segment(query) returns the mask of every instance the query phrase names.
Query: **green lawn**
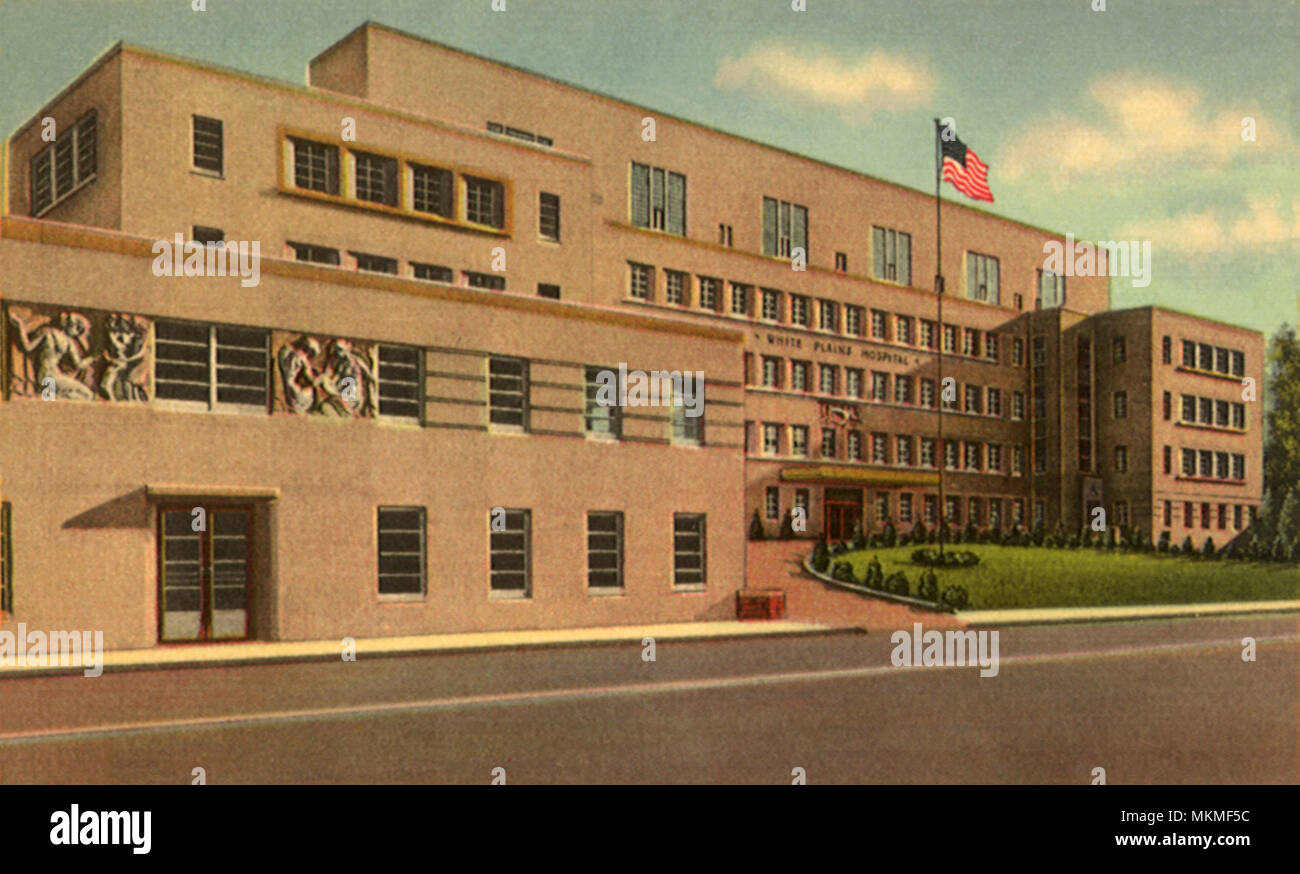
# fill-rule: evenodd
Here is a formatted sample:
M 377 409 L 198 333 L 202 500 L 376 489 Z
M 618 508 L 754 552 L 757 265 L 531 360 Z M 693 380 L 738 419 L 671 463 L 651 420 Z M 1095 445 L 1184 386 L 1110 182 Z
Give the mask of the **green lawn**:
M 940 589 L 952 585 L 964 586 L 971 598 L 967 610 L 1048 607 L 1111 606 L 1300 599 L 1300 569 L 1296 565 L 1197 559 L 1085 549 L 1056 549 L 976 544 L 945 547 L 971 550 L 982 558 L 975 568 L 936 570 Z M 860 581 L 872 557 L 877 556 L 886 576 L 897 570 L 905 571 L 913 596 L 923 567 L 909 561 L 914 545 L 902 547 L 871 549 L 831 557 L 831 562 L 848 559 Z

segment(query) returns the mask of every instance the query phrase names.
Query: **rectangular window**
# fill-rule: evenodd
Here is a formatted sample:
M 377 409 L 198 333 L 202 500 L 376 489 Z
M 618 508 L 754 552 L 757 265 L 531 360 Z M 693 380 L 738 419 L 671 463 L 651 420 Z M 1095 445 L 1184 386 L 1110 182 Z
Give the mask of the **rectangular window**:
M 768 289 L 762 289 L 762 318 L 769 321 L 780 321 L 781 317 L 781 292 L 776 290 Z
M 391 206 L 397 206 L 397 163 L 395 159 L 362 152 L 353 152 L 355 165 L 355 196 L 359 200 Z
M 1011 418 L 1014 420 L 1024 420 L 1025 404 L 1024 394 L 1019 391 L 1013 391 L 1012 399 Z
M 80 118 L 69 132 L 52 144 L 33 155 L 29 168 L 29 179 L 31 202 L 31 215 L 38 215 L 71 194 L 81 185 L 94 177 L 97 167 L 97 114 L 92 110 Z
M 1196 476 L 1196 471 L 1197 455 L 1195 450 L 1191 449 L 1183 449 L 1181 452 L 1181 474 L 1184 476 Z
M 775 486 L 768 486 L 765 491 L 765 514 L 767 519 L 772 520 L 776 520 L 780 518 L 779 488 Z
M 1231 478 L 1237 480 L 1243 480 L 1246 478 L 1245 457 L 1243 454 L 1232 454 L 1232 473 Z
M 205 246 L 212 245 L 217 245 L 224 242 L 224 233 L 223 229 L 206 226 L 196 226 L 192 226 L 192 239 L 197 242 Z
M 686 301 L 687 274 L 680 271 L 665 269 L 665 303 L 680 305 Z
M 911 317 L 903 316 L 898 316 L 896 320 L 896 334 L 895 338 L 896 342 L 909 345 L 914 344 L 913 320 Z
M 750 312 L 752 292 L 751 286 L 732 282 L 731 287 L 731 311 L 732 315 L 749 316 Z
M 706 519 L 704 514 L 674 513 L 674 587 L 703 587 L 706 582 Z
M 561 298 L 561 289 L 560 285 L 542 283 L 538 283 L 537 292 L 539 297 L 558 300 Z
M 1233 526 L 1235 530 L 1241 530 L 1243 526 L 1243 512 L 1242 505 L 1234 505 Z
M 1172 447 L 1168 446 L 1163 446 L 1163 470 L 1164 474 L 1168 475 L 1172 474 Z
M 936 463 L 935 450 L 936 442 L 935 438 L 925 437 L 920 438 L 920 466 L 928 468 L 933 468 L 937 466 Z
M 498 274 L 484 273 L 472 271 L 464 271 L 465 282 L 469 287 L 490 290 L 506 290 L 506 281 L 504 276 Z
M 899 523 L 909 524 L 913 522 L 913 495 L 909 493 L 902 493 L 899 495 L 898 508 Z
M 990 332 L 984 334 L 984 345 L 985 357 L 990 360 L 996 362 L 999 357 L 999 347 L 998 336 Z
M 1182 366 L 1192 368 L 1196 367 L 1196 359 L 1197 349 L 1196 344 L 1192 341 L 1184 340 L 1182 343 Z
M 807 391 L 809 388 L 809 371 L 810 363 L 802 361 L 791 361 L 791 382 L 790 389 L 796 391 Z
M 912 451 L 913 442 L 911 437 L 906 435 L 899 435 L 896 439 L 896 446 L 895 463 L 900 466 L 911 466 L 913 462 Z
M 880 340 L 888 340 L 887 327 L 887 315 L 885 312 L 873 309 L 871 312 L 871 335 L 873 339 Z
M 764 423 L 763 428 L 763 445 L 762 450 L 764 455 L 775 456 L 780 454 L 780 443 L 781 425 L 772 423 Z
M 650 266 L 636 263 L 629 263 L 629 297 L 644 300 L 650 300 L 650 292 L 654 284 L 654 268 Z
M 854 305 L 845 305 L 845 333 L 855 336 L 864 336 L 864 308 Z
M 794 248 L 802 248 L 806 259 L 808 255 L 808 211 L 806 207 L 764 196 L 762 204 L 763 233 L 762 242 L 762 251 L 764 255 L 785 258 L 792 257 Z
M 871 400 L 884 403 L 888 401 L 889 374 L 884 372 L 873 371 L 872 376 L 872 389 Z
M 450 219 L 455 217 L 453 200 L 454 184 L 452 172 L 441 168 L 411 163 L 412 189 L 412 197 L 411 206 L 413 210 Z
M 1229 356 L 1229 350 L 1221 347 L 1215 347 L 1214 369 L 1217 373 L 1226 374 L 1230 373 Z
M 898 404 L 912 404 L 914 399 L 913 396 L 913 377 L 899 374 L 895 376 L 894 385 L 894 402 Z
M 224 170 L 223 121 L 216 119 L 196 115 L 192 117 L 193 127 L 193 168 L 222 176 Z
M 1170 392 L 1164 391 L 1162 398 L 1162 414 L 1164 420 L 1169 421 L 1172 415 L 1172 396 Z
M 1000 388 L 990 387 L 987 390 L 987 404 L 986 411 L 988 415 L 996 417 L 1001 417 L 1002 413 Z
M 862 435 L 860 431 L 854 430 L 847 431 L 847 456 L 850 461 L 862 461 Z
M 935 380 L 923 377 L 920 381 L 920 406 L 930 409 L 935 408 L 936 388 Z
M 1114 463 L 1115 471 L 1120 473 L 1127 472 L 1128 468 L 1128 462 L 1127 447 L 1121 445 L 1114 448 Z
M 820 330 L 832 332 L 837 332 L 839 329 L 839 311 L 837 302 L 822 299 L 818 301 L 818 309 L 819 315 L 818 326 Z
M 405 506 L 401 507 L 381 507 L 377 511 L 378 557 L 378 595 L 424 595 L 426 582 L 426 512 L 424 507 Z
M 12 568 L 13 564 L 12 553 L 12 508 L 10 502 L 1 502 L 0 507 L 0 615 L 13 614 L 13 601 Z
M 1198 359 L 1198 368 L 1207 371 L 1213 371 L 1213 366 L 1214 348 L 1211 344 L 1201 343 L 1197 345 Z
M 614 511 L 590 511 L 587 515 L 587 561 L 589 590 L 596 591 L 604 590 L 609 591 L 623 589 L 623 513 Z
M 489 510 L 490 564 L 490 594 L 499 597 L 529 598 L 531 594 L 531 511 L 527 509 L 514 509 L 495 507 Z
M 1180 420 L 1184 422 L 1195 423 L 1197 419 L 1197 414 L 1196 397 L 1189 395 L 1181 395 L 1181 415 Z
M 790 297 L 790 318 L 791 324 L 807 327 L 810 323 L 810 298 L 805 296 L 792 294 Z
M 1203 529 L 1209 529 L 1211 526 L 1211 505 L 1207 502 L 1203 502 L 1201 505 L 1201 520 Z
M 504 228 L 505 198 L 504 185 L 499 181 L 464 175 L 465 195 L 465 221 L 498 229 Z
M 1245 362 L 1244 353 L 1234 350 L 1231 354 L 1231 367 L 1232 375 L 1239 377 L 1244 376 Z
M 927 320 L 921 320 L 920 324 L 919 339 L 919 345 L 924 348 L 929 349 L 933 349 L 937 348 L 937 343 L 936 326 L 934 322 Z
M 910 245 L 911 239 L 909 233 L 873 226 L 873 274 L 874 278 L 895 282 L 904 285 L 910 285 L 911 276 Z
M 1213 401 L 1209 398 L 1198 398 L 1198 403 L 1199 423 L 1208 425 L 1213 424 Z
M 1199 475 L 1204 478 L 1208 478 L 1213 476 L 1213 452 L 1209 450 L 1201 450 L 1199 453 Z
M 1001 472 L 1002 468 L 1002 449 L 1001 445 L 995 444 L 988 444 L 987 449 L 987 467 L 990 472 Z
M 1246 426 L 1245 417 L 1245 408 L 1243 403 L 1231 403 L 1231 427 L 1244 430 Z
M 879 522 L 887 522 L 889 519 L 889 492 L 876 492 L 875 497 L 875 508 L 876 520 Z
M 450 267 L 439 265 L 411 262 L 413 276 L 418 279 L 429 281 L 435 281 L 450 284 L 454 282 L 455 278 L 454 271 Z
M 720 245 L 731 247 L 733 239 L 732 226 L 720 222 L 719 227 L 719 237 L 718 241 Z
M 1035 303 L 1037 309 L 1049 309 L 1062 307 L 1065 302 L 1065 276 L 1041 269 L 1037 269 L 1037 295 Z
M 947 354 L 951 353 L 955 354 L 957 350 L 957 339 L 958 333 L 956 327 L 951 325 L 944 325 L 942 328 L 942 338 L 943 352 Z
M 420 419 L 421 398 L 420 351 L 414 347 L 379 345 L 376 350 L 378 367 L 376 378 L 378 389 L 378 416 L 416 421 Z
M 965 329 L 963 339 L 963 343 L 962 354 L 973 357 L 979 357 L 980 353 L 980 346 L 981 332 L 971 329 Z
M 585 427 L 588 435 L 613 439 L 621 438 L 622 408 L 618 403 L 619 389 L 619 373 L 618 368 L 594 366 L 586 366 L 585 371 Z M 610 393 L 614 397 L 606 397 Z M 606 387 L 603 394 L 602 387 Z
M 1023 475 L 1025 467 L 1025 459 L 1026 451 L 1024 446 L 1018 446 L 1013 447 L 1012 464 L 1012 474 L 1018 476 Z
M 685 236 L 686 194 L 686 177 L 677 173 L 633 162 L 631 166 L 631 217 L 633 225 Z
M 1162 336 L 1162 364 L 1170 364 L 1172 361 L 1172 341 L 1170 336 Z
M 965 412 L 969 413 L 978 414 L 982 413 L 982 388 L 974 385 L 965 385 Z
M 958 524 L 960 521 L 960 497 L 948 495 L 945 499 L 945 521 L 951 524 Z
M 1214 424 L 1219 427 L 1229 427 L 1229 403 L 1226 401 L 1215 401 L 1215 407 Z
M 842 252 L 835 252 L 835 270 L 842 272 L 847 272 L 847 254 Z
M 698 304 L 700 308 L 712 311 L 718 311 L 719 305 L 721 283 L 719 279 L 705 276 L 698 276 L 699 286 Z
M 880 433 L 872 433 L 872 456 L 871 461 L 875 464 L 888 464 L 887 452 L 888 446 L 887 439 L 887 435 Z
M 937 523 L 938 500 L 937 495 L 927 495 L 923 495 L 923 521 L 928 525 L 933 525 Z
M 358 270 L 369 272 L 385 273 L 394 275 L 398 274 L 398 263 L 396 259 L 390 258 L 369 253 L 350 251 L 349 253 L 356 261 Z
M 294 178 L 296 187 L 333 195 L 339 195 L 339 151 L 336 146 L 292 137 L 294 156 Z
M 808 438 L 808 427 L 801 425 L 794 425 L 790 427 L 791 435 L 791 447 L 792 455 L 796 456 L 805 457 L 809 455 Z
M 974 442 L 967 442 L 965 445 L 965 469 L 973 471 L 977 471 L 981 470 L 981 444 Z
M 1000 303 L 999 270 L 999 262 L 996 257 L 974 253 L 967 253 L 967 295 L 968 299 L 996 304 Z
M 540 191 L 539 198 L 539 235 L 547 241 L 560 242 L 560 199 L 558 195 Z
M 337 266 L 342 264 L 339 249 L 289 241 L 287 245 L 293 250 L 295 259 L 299 261 Z
M 822 434 L 821 455 L 825 458 L 837 458 L 836 445 L 836 432 L 834 428 L 822 428 Z
M 959 469 L 961 459 L 960 456 L 960 442 L 953 440 L 944 440 L 944 465 L 946 470 L 955 470 Z
M 680 445 L 699 446 L 703 444 L 704 417 L 702 407 L 699 411 L 699 415 L 689 415 L 686 405 L 673 402 L 670 409 L 671 431 L 671 439 L 673 444 Z M 702 384 L 698 389 L 703 392 Z
M 1112 360 L 1114 364 L 1121 364 L 1126 362 L 1127 355 L 1126 350 L 1126 341 L 1124 337 L 1114 337 L 1113 342 Z
M 1164 527 L 1168 528 L 1172 526 L 1172 501 L 1166 499 L 1163 503 L 1163 523 Z
M 979 526 L 982 522 L 982 502 L 980 498 L 971 496 L 968 500 L 968 523 Z
M 1225 479 L 1229 477 L 1229 454 L 1225 452 L 1215 452 L 1215 477 Z
M 828 394 L 832 395 L 836 393 L 836 373 L 838 368 L 833 365 L 819 364 L 819 391 L 824 394 Z
M 1117 525 L 1125 527 L 1129 526 L 1129 505 L 1127 501 L 1117 501 L 1114 505 L 1114 514 Z
M 1002 514 L 1002 499 L 998 498 L 990 498 L 988 502 L 989 515 L 988 520 L 989 526 L 995 529 L 999 528 L 1001 524 Z
M 492 356 L 489 360 L 489 424 L 496 429 L 526 431 L 528 427 L 528 363 L 525 359 Z
M 782 359 L 768 356 L 762 356 L 762 386 L 770 388 L 780 388 L 781 382 Z
M 1024 346 L 1022 338 L 1014 338 L 1012 345 L 1012 364 L 1016 366 L 1023 366 L 1024 362 Z
M 251 412 L 266 412 L 269 364 L 269 332 L 259 329 L 159 320 L 155 324 L 155 390 L 157 399 L 197 403 L 210 408 L 224 407 Z
M 1113 417 L 1116 419 L 1123 419 L 1127 418 L 1127 394 L 1123 391 L 1118 391 L 1113 394 Z
M 1192 502 L 1184 502 L 1183 523 L 1184 527 L 1190 528 L 1194 526 L 1194 506 Z
M 845 394 L 849 397 L 857 399 L 862 398 L 863 388 L 863 370 L 856 368 L 845 368 Z

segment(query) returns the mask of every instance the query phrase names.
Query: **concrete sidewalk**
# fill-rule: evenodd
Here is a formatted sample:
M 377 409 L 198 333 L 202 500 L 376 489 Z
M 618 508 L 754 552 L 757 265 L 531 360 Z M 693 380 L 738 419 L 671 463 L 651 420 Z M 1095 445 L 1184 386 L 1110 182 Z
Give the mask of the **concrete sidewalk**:
M 667 641 L 743 638 L 834 632 L 835 628 L 802 622 L 757 620 L 680 623 L 592 628 L 504 631 L 356 639 L 356 657 L 558 646 L 572 646 L 623 643 L 639 645 L 647 636 L 659 643 Z M 341 660 L 345 648 L 341 640 L 243 642 L 163 645 L 148 649 L 104 651 L 102 669 L 120 670 L 231 665 L 308 660 Z M 92 661 L 55 665 L 20 665 L 0 664 L 0 678 L 82 672 Z
M 1038 625 L 1063 623 L 1237 615 L 1260 613 L 1300 612 L 1300 600 L 1157 605 L 1141 605 L 1106 607 L 1054 608 L 960 611 L 956 616 L 969 626 L 1001 626 L 1023 624 L 1034 624 Z

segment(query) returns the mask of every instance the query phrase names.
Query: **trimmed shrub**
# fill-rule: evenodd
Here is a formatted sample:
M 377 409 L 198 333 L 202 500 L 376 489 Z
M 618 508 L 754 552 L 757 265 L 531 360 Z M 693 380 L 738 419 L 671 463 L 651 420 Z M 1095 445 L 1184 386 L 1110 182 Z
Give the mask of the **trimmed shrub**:
M 1214 558 L 1216 554 L 1216 547 L 1212 537 L 1207 537 L 1202 547 L 1201 555 L 1206 558 Z
M 855 523 L 852 541 L 852 546 L 855 551 L 865 549 L 867 544 L 867 539 L 860 523 Z
M 959 610 L 963 609 L 969 605 L 969 597 L 967 592 L 962 586 L 951 586 L 944 589 L 940 597 L 940 602 L 942 606 L 954 610 Z
M 885 582 L 885 590 L 892 594 L 904 596 L 908 596 L 910 589 L 909 582 L 905 574 L 901 570 L 889 575 Z
M 1183 555 L 1187 555 L 1195 553 L 1195 547 L 1189 534 L 1185 538 L 1179 549 L 1179 554 Z
M 825 572 L 830 562 L 830 553 L 824 537 L 818 540 L 814 548 L 810 562 L 813 569 L 820 573 Z
M 936 575 L 932 569 L 927 568 L 920 576 L 917 587 L 916 595 L 919 599 L 934 602 L 938 600 L 939 589 Z
M 897 543 L 898 536 L 898 532 L 892 521 L 887 520 L 884 528 L 881 534 L 881 545 L 886 548 L 894 547 Z
M 796 533 L 793 528 L 793 509 L 787 509 L 782 521 L 779 535 L 779 539 L 784 540 L 796 539 Z
M 930 567 L 973 567 L 979 564 L 980 558 L 976 553 L 966 550 L 946 550 L 941 559 L 937 549 L 925 547 L 912 551 L 911 556 L 912 563 Z
M 883 588 L 884 580 L 883 568 L 878 560 L 878 557 L 873 555 L 873 557 L 867 568 L 864 583 L 870 588 L 879 590 Z
M 853 584 L 858 582 L 854 574 L 852 566 L 848 561 L 838 561 L 833 564 L 831 577 L 836 580 L 841 582 Z
M 765 530 L 758 510 L 755 509 L 749 528 L 748 536 L 750 541 L 762 541 L 766 539 Z
M 1167 530 L 1160 533 L 1159 541 L 1156 546 L 1156 551 L 1161 554 L 1165 554 L 1170 551 L 1171 543 L 1171 532 Z
M 831 555 L 840 555 L 849 551 L 849 547 L 847 543 L 843 541 L 836 541 L 830 548 Z

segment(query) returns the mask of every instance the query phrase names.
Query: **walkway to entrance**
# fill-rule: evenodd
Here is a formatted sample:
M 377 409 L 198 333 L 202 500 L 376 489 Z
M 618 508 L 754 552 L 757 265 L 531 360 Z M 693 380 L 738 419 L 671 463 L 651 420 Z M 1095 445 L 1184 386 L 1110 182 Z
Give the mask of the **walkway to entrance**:
M 856 627 L 874 631 L 910 630 L 914 622 L 921 622 L 928 628 L 962 627 L 962 623 L 951 614 L 932 612 L 835 588 L 807 575 L 800 564 L 815 544 L 809 540 L 747 542 L 747 588 L 779 588 L 787 593 L 787 618 L 796 621 L 813 622 L 833 627 Z

